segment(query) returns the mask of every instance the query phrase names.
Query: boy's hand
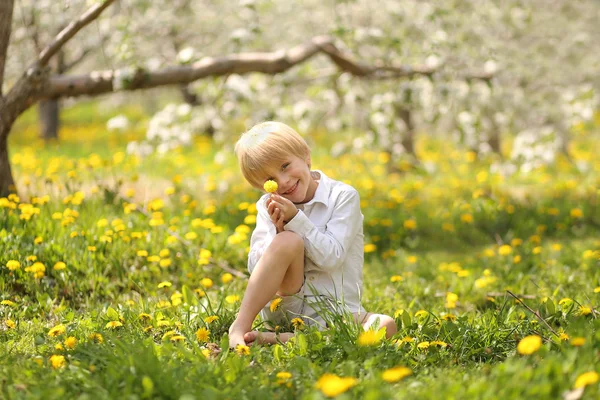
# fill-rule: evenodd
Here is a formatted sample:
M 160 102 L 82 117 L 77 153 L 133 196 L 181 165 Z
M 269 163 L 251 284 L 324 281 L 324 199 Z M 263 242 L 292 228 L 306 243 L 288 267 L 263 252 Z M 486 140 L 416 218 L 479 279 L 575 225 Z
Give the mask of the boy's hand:
M 296 216 L 298 210 L 294 204 L 289 200 L 281 196 L 274 194 L 272 194 L 270 199 L 272 203 L 268 204 L 275 204 L 275 208 L 280 209 L 284 216 L 284 223 L 288 222 Z
M 268 212 L 271 219 L 276 228 L 276 233 L 284 232 L 284 213 L 270 197 L 266 203 Z

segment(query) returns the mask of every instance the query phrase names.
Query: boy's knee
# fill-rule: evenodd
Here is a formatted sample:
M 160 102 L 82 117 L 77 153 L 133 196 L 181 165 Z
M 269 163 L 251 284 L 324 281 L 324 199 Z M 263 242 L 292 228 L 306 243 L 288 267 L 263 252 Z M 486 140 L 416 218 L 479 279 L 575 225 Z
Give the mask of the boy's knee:
M 276 235 L 271 245 L 275 247 L 275 249 L 280 250 L 296 252 L 304 252 L 304 242 L 302 238 L 298 234 L 289 231 L 285 231 L 280 233 Z

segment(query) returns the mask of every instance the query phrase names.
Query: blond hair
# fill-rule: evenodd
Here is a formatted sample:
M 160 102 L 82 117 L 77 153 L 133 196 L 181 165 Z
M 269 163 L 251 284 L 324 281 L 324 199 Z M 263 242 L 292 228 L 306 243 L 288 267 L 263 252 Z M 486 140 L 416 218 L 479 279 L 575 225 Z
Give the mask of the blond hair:
M 267 169 L 282 163 L 291 155 L 304 159 L 310 154 L 310 149 L 305 141 L 294 129 L 283 123 L 272 121 L 268 121 L 257 124 L 248 131 L 242 134 L 235 146 L 235 154 L 237 155 L 240 168 L 244 177 L 253 187 L 262 188 L 263 184 L 262 180 Z

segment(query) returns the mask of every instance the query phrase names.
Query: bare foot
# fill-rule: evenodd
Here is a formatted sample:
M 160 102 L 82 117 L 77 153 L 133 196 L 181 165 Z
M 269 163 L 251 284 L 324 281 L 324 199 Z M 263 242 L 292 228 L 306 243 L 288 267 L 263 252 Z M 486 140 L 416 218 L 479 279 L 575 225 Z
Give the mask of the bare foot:
M 230 327 L 229 332 L 229 347 L 232 349 L 236 348 L 239 345 L 246 345 L 246 341 L 244 339 L 244 334 L 246 330 L 242 329 L 239 329 L 234 322 Z
M 265 332 L 251 331 L 244 334 L 243 339 L 249 344 L 269 344 L 284 343 L 294 336 L 294 333 L 287 332 L 281 333 L 277 335 L 273 332 Z

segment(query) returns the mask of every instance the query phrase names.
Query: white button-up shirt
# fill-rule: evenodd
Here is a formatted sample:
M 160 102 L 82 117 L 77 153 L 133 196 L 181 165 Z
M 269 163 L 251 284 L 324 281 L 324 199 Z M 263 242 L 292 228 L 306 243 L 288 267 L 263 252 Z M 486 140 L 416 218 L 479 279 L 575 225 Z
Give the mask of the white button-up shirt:
M 316 295 L 323 295 L 341 302 L 349 312 L 366 312 L 359 303 L 362 292 L 362 272 L 364 261 L 364 249 L 363 216 L 361 212 L 359 194 L 352 186 L 327 177 L 322 171 L 310 171 L 313 176 L 320 180 L 313 199 L 304 204 L 297 204 L 298 214 L 284 226 L 284 230 L 295 232 L 303 238 L 305 251 L 305 299 L 309 304 Z M 252 234 L 248 259 L 248 268 L 251 273 L 265 250 L 276 235 L 276 229 L 269 216 L 266 205 L 269 194 L 264 194 L 257 203 L 257 218 L 256 227 Z

